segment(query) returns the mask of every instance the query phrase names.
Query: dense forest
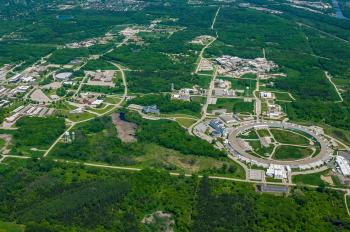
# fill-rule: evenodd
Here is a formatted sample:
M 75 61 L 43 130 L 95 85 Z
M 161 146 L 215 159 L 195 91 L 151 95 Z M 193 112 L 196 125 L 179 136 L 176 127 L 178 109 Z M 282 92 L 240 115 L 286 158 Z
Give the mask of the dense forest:
M 176 150 L 180 151 L 185 154 L 191 154 L 200 156 L 219 157 L 226 157 L 225 153 L 213 147 L 213 145 L 197 137 L 189 135 L 187 131 L 181 127 L 178 123 L 168 120 L 155 120 L 157 121 L 143 119 L 140 115 L 133 113 L 126 113 L 126 119 L 137 124 L 139 126 L 137 132 L 137 137 L 142 141 L 153 142 L 165 147 Z
M 14 143 L 16 148 L 23 146 L 42 147 L 46 147 L 53 143 L 64 131 L 65 127 L 65 123 L 63 118 L 58 118 L 53 116 L 45 118 L 35 117 L 24 117 L 20 119 L 16 122 L 16 126 L 19 129 L 14 131 Z
M 256 193 L 252 185 L 219 180 L 210 180 L 205 177 L 201 180 L 195 177 L 172 177 L 165 172 L 146 170 L 136 173 L 121 172 L 105 169 L 99 169 L 54 162 L 46 159 L 25 161 L 9 160 L 7 165 L 0 165 L 0 220 L 22 224 L 26 225 L 26 231 L 35 232 L 41 231 L 54 232 L 75 231 L 79 232 L 92 231 L 157 231 L 165 225 L 166 217 L 148 224 L 142 222 L 144 218 L 153 213 L 159 211 L 169 214 L 174 223 L 169 225 L 177 232 L 194 231 L 223 231 L 227 232 L 244 231 L 328 231 L 349 231 L 350 221 L 344 208 L 343 195 L 339 192 L 328 190 L 315 190 L 295 188 L 288 197 Z
M 179 100 L 172 100 L 170 94 L 162 94 L 158 95 L 154 94 L 148 94 L 150 95 L 146 95 L 130 100 L 132 101 L 128 101 L 128 104 L 137 104 L 145 106 L 153 105 L 157 105 L 160 110 L 161 113 L 182 113 L 186 114 L 186 113 L 195 115 L 199 115 L 201 110 L 201 105 L 197 102 L 187 102 Z
M 54 157 L 88 161 L 102 161 L 110 164 L 125 165 L 133 165 L 137 164 L 135 158 L 146 153 L 145 146 L 156 143 L 161 146 L 178 151 L 184 154 L 211 157 L 225 157 L 224 153 L 214 148 L 211 144 L 196 137 L 190 136 L 185 129 L 184 129 L 175 122 L 166 120 L 153 121 L 143 119 L 135 113 L 127 113 L 127 120 L 137 123 L 138 127 L 136 133 L 137 142 L 129 143 L 123 143 L 118 137 L 116 128 L 113 124 L 110 116 L 106 116 L 95 119 L 77 126 L 73 130 L 75 137 L 74 141 L 70 143 L 59 143 L 51 152 Z

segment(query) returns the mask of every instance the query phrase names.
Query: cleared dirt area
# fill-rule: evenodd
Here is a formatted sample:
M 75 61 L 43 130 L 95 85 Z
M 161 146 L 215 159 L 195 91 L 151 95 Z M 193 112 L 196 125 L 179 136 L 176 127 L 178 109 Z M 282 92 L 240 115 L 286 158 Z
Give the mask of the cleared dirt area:
M 49 88 L 53 89 L 57 89 L 62 87 L 62 83 L 60 82 L 55 82 L 42 86 L 42 89 L 51 89 Z
M 320 176 L 321 180 L 322 180 L 328 184 L 330 185 L 334 185 L 334 184 L 333 180 L 331 176 L 326 176 L 322 175 Z
M 170 213 L 166 213 L 161 211 L 157 211 L 152 214 L 148 215 L 141 221 L 142 223 L 150 226 L 150 229 L 161 232 L 172 232 L 174 231 L 173 227 L 175 223 L 176 222 L 172 219 L 172 215 Z
M 118 136 L 122 141 L 123 142 L 136 142 L 137 140 L 135 136 L 137 125 L 133 123 L 128 122 L 121 119 L 120 114 L 121 113 L 113 113 L 112 116 L 112 120 L 114 125 L 115 125 L 118 132 Z
M 40 103 L 44 103 L 51 102 L 51 100 L 44 94 L 42 90 L 38 89 L 36 90 L 32 93 L 30 97 L 31 99 L 32 100 Z
M 12 137 L 11 135 L 4 134 L 0 134 L 0 139 L 5 141 L 5 143 L 1 149 L 0 147 L 0 154 L 1 154 L 5 155 L 9 153 L 11 151 L 8 148 L 9 145 L 11 141 Z

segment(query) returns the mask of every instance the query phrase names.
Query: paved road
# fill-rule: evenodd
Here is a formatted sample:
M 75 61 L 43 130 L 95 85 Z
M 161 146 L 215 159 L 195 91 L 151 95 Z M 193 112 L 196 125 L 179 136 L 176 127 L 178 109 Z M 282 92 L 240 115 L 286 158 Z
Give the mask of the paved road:
M 199 71 L 199 67 L 200 69 L 201 62 L 203 58 L 204 51 L 213 43 L 217 40 L 217 37 L 216 37 L 206 45 L 204 46 L 200 52 L 199 57 L 199 61 L 195 71 L 196 75 Z
M 199 119 L 193 124 L 188 128 L 188 132 L 192 135 L 193 135 L 192 131 L 194 127 L 195 126 L 197 125 L 205 119 L 207 115 L 207 110 L 208 106 L 212 100 L 212 93 L 215 86 L 215 82 L 217 75 L 217 68 L 215 68 L 214 71 L 214 73 L 211 81 L 210 84 L 209 88 L 207 92 L 207 96 L 206 103 L 203 105 L 202 110 L 202 115 L 200 119 Z
M 112 64 L 114 65 L 119 69 L 122 75 L 122 77 L 124 88 L 124 93 L 121 101 L 108 111 L 96 117 L 99 117 L 101 117 L 108 114 L 112 112 L 117 108 L 121 106 L 121 105 L 125 100 L 127 96 L 128 92 L 127 82 L 126 79 L 125 74 L 123 70 L 120 65 L 113 63 Z M 78 122 L 74 122 L 67 128 L 65 132 L 61 134 L 49 148 L 44 154 L 43 157 L 46 157 L 50 152 L 57 144 L 63 137 L 65 133 L 69 131 L 77 124 L 89 121 L 94 119 L 97 118 L 95 117 L 93 118 L 92 118 L 84 120 Z
M 253 93 L 255 100 L 255 113 L 257 118 L 257 122 L 261 121 L 260 120 L 261 110 L 261 101 L 258 95 L 256 94 L 259 94 L 260 86 L 259 75 L 257 75 L 256 88 Z
M 302 186 L 312 188 L 316 188 L 320 187 L 315 185 L 299 184 L 286 183 L 274 182 L 258 181 L 252 180 L 233 178 L 229 177 L 215 176 L 209 176 L 209 179 L 220 180 L 224 180 L 236 182 L 240 182 L 256 184 L 267 184 L 278 185 L 294 187 L 297 186 Z M 53 160 L 56 162 L 68 163 L 81 165 L 82 164 L 85 166 L 100 168 L 104 168 L 111 169 L 126 171 L 133 171 L 138 172 L 144 170 L 140 168 L 137 168 L 128 167 L 98 164 L 85 162 L 83 163 L 74 161 L 62 160 Z M 327 185 L 326 189 L 330 189 L 340 191 L 347 193 L 349 190 L 348 188 L 328 187 Z M 169 174 L 173 176 L 178 176 L 182 175 L 186 177 L 192 177 L 192 175 L 190 174 L 186 174 L 174 172 L 170 172 Z M 204 177 L 201 175 L 195 175 L 202 179 Z

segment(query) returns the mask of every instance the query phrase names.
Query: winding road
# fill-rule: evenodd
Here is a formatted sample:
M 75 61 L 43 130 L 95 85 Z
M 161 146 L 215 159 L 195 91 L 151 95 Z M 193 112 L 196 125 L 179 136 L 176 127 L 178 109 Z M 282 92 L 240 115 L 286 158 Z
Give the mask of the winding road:
M 80 123 L 86 122 L 94 119 L 98 117 L 101 117 L 108 114 L 112 112 L 117 108 L 121 106 L 126 99 L 128 92 L 127 82 L 126 79 L 124 71 L 120 65 L 115 63 L 110 62 L 112 64 L 118 68 L 120 70 L 123 82 L 124 88 L 124 93 L 121 101 L 118 103 L 112 108 L 104 113 L 99 115 L 99 116 L 91 118 L 77 122 L 72 122 L 70 126 L 66 129 L 64 133 L 61 134 L 49 148 L 44 154 L 43 157 L 46 157 L 50 152 L 57 144 L 63 137 L 65 133 L 70 131 L 74 126 Z

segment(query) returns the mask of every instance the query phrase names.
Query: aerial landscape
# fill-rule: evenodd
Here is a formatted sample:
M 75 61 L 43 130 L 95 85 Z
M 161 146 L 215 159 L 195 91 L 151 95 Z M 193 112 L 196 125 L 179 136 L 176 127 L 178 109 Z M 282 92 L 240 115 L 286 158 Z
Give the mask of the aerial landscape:
M 141 231 L 150 232 L 271 232 L 327 232 L 350 231 L 350 1 L 346 0 L 62 0 L 1 0 L 0 5 L 0 232 L 89 232 Z

